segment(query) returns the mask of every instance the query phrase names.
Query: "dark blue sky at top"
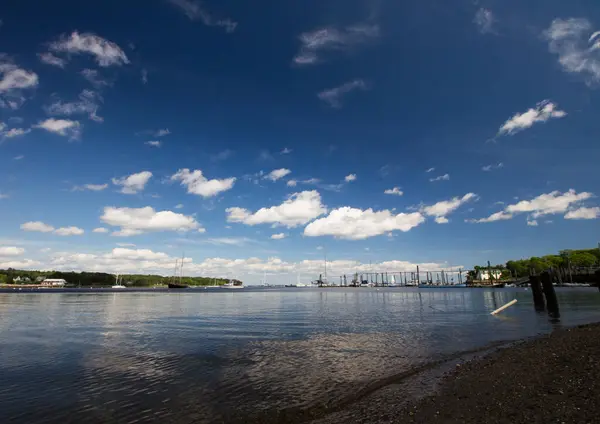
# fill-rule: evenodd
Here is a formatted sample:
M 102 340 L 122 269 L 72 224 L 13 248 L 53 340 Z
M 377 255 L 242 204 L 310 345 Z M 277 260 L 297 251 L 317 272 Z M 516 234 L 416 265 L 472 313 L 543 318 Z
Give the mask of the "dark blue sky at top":
M 325 246 L 334 259 L 399 260 L 470 265 L 485 260 L 502 261 L 510 258 L 596 244 L 598 220 L 563 220 L 564 213 L 541 216 L 537 226 L 527 226 L 527 214 L 516 214 L 512 219 L 476 224 L 464 220 L 484 218 L 508 205 L 554 191 L 599 192 L 598 162 L 599 102 L 597 83 L 589 75 L 566 71 L 542 34 L 556 19 L 585 18 L 594 31 L 600 29 L 600 4 L 593 1 L 336 1 L 202 1 L 201 5 L 214 21 L 227 18 L 238 23 L 234 31 L 189 18 L 168 0 L 83 2 L 22 0 L 0 4 L 0 51 L 20 67 L 38 74 L 39 83 L 19 109 L 0 108 L 0 123 L 20 116 L 26 129 L 49 117 L 43 108 L 57 99 L 70 102 L 91 85 L 78 73 L 85 68 L 96 69 L 112 86 L 101 88 L 100 123 L 72 115 L 83 124 L 80 140 L 74 141 L 39 129 L 0 143 L 0 194 L 0 244 L 11 245 L 20 239 L 66 251 L 65 243 L 95 252 L 110 250 L 116 242 L 129 241 L 137 246 L 176 255 L 184 248 L 197 263 L 208 257 L 239 258 L 276 256 L 291 262 L 314 258 L 316 246 Z M 342 207 L 407 212 L 472 192 L 478 198 L 448 214 L 449 224 L 440 225 L 430 219 L 409 231 L 352 240 L 327 236 L 305 237 L 303 225 L 293 228 L 227 222 L 226 208 L 241 207 L 252 211 L 281 204 L 290 193 L 317 189 L 329 211 Z M 151 232 L 123 240 L 107 235 L 91 235 L 105 206 L 138 208 L 146 206 L 193 216 L 208 230 L 204 235 Z M 42 64 L 36 55 L 48 51 L 48 44 L 73 32 L 92 33 L 119 45 L 131 63 L 122 66 L 100 67 L 89 54 L 72 55 L 65 69 Z M 318 51 L 319 63 L 303 67 L 292 63 L 301 46 L 299 35 L 321 28 L 345 28 L 357 24 L 377 26 L 379 35 L 339 50 Z M 209 199 L 185 193 L 185 187 L 167 181 L 179 168 L 200 169 L 209 178 L 238 178 L 233 188 Z M 494 138 L 502 125 L 517 113 L 523 113 L 547 99 L 568 116 L 537 123 L 517 133 Z M 38 220 L 58 227 L 77 225 L 86 234 L 68 240 L 51 234 L 21 231 L 21 223 Z M 146 170 L 154 175 L 143 191 L 134 195 L 120 194 L 110 180 Z M 332 107 L 317 94 L 357 79 L 367 84 L 340 97 L 340 107 Z M 293 172 L 281 181 L 255 184 L 250 175 L 285 167 Z M 168 128 L 159 150 L 143 144 L 154 137 L 140 132 Z M 482 31 L 474 20 L 480 9 L 494 13 L 490 31 Z M 99 192 L 72 192 L 71 186 L 108 183 L 110 188 Z M 319 178 L 322 185 L 286 186 L 288 179 Z M 598 207 L 596 198 L 569 207 Z M 384 195 L 391 187 L 400 187 L 404 196 Z M 224 245 L 215 240 L 227 238 L 246 241 Z M 286 232 L 285 240 L 270 240 L 270 234 Z M 430 178 L 449 174 L 449 181 L 430 182 Z M 486 173 L 482 167 L 499 163 L 504 166 Z M 356 181 L 341 184 L 347 174 L 356 174 Z M 224 160 L 214 159 L 217 153 L 231 151 Z M 28 248 L 29 257 L 47 263 Z M 142 72 L 147 72 L 147 84 L 141 81 Z M 342 184 L 335 191 L 326 185 Z

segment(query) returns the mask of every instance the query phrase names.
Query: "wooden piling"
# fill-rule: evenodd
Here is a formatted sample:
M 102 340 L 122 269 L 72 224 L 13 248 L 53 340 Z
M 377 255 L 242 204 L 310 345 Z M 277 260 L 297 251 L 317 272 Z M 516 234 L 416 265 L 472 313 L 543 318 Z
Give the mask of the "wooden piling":
M 535 275 L 530 275 L 530 284 L 533 297 L 534 305 L 536 311 L 545 311 L 545 304 L 544 297 L 541 284 L 540 277 Z
M 552 283 L 552 275 L 547 271 L 541 274 L 541 281 L 544 295 L 545 295 L 549 316 L 554 319 L 559 319 L 560 317 L 559 305 L 553 284 Z

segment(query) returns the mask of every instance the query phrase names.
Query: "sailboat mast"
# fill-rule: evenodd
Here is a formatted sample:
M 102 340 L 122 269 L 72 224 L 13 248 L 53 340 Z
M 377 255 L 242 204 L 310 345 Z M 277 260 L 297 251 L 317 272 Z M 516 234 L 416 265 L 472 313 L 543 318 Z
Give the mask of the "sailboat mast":
M 180 284 L 182 280 L 183 270 L 184 258 L 184 254 L 183 252 L 182 256 L 180 268 L 180 273 L 179 278 Z
M 324 269 L 325 281 L 327 281 L 327 263 L 326 248 L 324 248 Z

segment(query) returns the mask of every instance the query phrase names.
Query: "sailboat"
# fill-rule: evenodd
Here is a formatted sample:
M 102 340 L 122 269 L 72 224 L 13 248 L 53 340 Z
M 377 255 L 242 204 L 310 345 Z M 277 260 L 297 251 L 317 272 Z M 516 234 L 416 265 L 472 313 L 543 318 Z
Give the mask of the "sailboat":
M 189 286 L 182 283 L 183 266 L 184 258 L 182 255 L 181 265 L 178 268 L 178 260 L 176 260 L 174 276 L 173 277 L 173 281 L 170 283 L 168 283 L 168 288 L 171 289 L 185 289 L 189 287 Z M 179 283 L 176 283 L 175 280 L 178 269 L 179 269 Z
M 119 274 L 116 274 L 116 278 L 115 285 L 112 286 L 112 289 L 123 289 L 127 288 L 127 287 L 121 284 L 119 284 Z

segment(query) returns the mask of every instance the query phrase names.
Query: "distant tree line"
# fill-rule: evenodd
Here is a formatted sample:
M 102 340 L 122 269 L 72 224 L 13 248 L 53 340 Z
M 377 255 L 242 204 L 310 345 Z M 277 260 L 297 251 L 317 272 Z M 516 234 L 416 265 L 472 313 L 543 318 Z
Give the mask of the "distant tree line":
M 73 272 L 51 271 L 40 271 L 18 270 L 10 268 L 5 270 L 0 270 L 0 284 L 29 284 L 39 282 L 44 279 L 64 279 L 71 286 L 111 286 L 115 284 L 117 278 L 114 274 L 95 272 Z M 119 276 L 119 283 L 131 287 L 146 287 L 167 285 L 169 282 L 180 281 L 179 277 L 165 277 L 158 275 L 123 274 Z M 229 282 L 229 279 L 222 278 L 200 277 L 181 277 L 181 283 L 193 286 L 223 285 Z M 235 283 L 240 283 L 242 282 L 233 278 L 231 281 Z M 19 276 L 21 281 L 15 282 L 15 281 Z
M 511 260 L 505 264 L 498 264 L 490 267 L 493 269 L 498 269 L 502 271 L 502 279 L 525 277 L 531 275 L 532 273 L 539 274 L 547 270 L 552 269 L 563 273 L 570 270 L 574 273 L 583 268 L 600 266 L 600 249 L 597 248 L 593 249 L 571 250 L 561 250 L 558 255 L 548 255 L 540 257 L 532 257 L 527 259 L 515 260 Z M 487 270 L 489 266 L 474 266 L 473 278 L 479 270 Z

